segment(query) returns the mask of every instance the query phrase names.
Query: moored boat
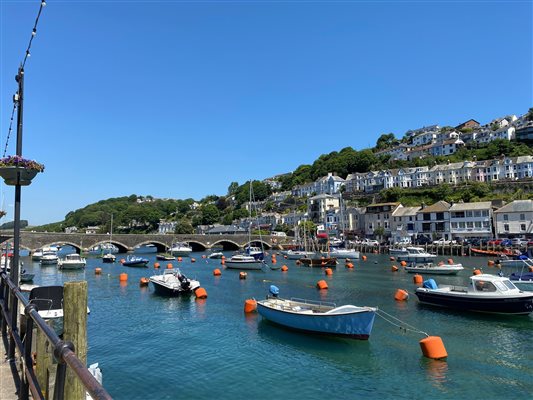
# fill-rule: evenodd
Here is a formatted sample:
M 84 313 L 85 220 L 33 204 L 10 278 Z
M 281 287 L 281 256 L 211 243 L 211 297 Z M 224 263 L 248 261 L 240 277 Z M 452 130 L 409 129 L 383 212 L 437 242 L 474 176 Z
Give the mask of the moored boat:
M 177 259 L 176 258 L 176 257 L 169 253 L 159 253 L 157 254 L 156 255 L 156 259 L 161 260 L 169 261 Z
M 288 260 L 289 259 L 294 260 L 298 260 L 305 257 L 310 257 L 316 254 L 314 253 L 316 252 L 301 250 L 287 250 L 284 255 L 286 255 Z
M 68 254 L 63 258 L 58 261 L 58 268 L 61 269 L 81 269 L 85 268 L 86 264 L 86 259 L 81 257 L 80 255 L 76 253 L 71 253 L 73 254 Z
M 329 267 L 335 267 L 338 263 L 337 258 L 331 257 L 318 257 L 314 256 L 316 257 L 306 257 L 299 259 L 300 263 L 306 266 L 315 267 L 315 266 L 322 267 L 328 266 Z
M 243 254 L 237 254 L 225 260 L 225 264 L 226 268 L 232 269 L 251 270 L 261 270 L 264 265 L 263 260 L 256 259 L 252 256 L 247 255 Z
M 147 265 L 149 261 L 148 259 L 137 256 L 129 255 L 123 262 L 122 260 L 122 265 L 130 267 L 147 267 Z
M 43 254 L 40 260 L 40 264 L 43 265 L 53 265 L 57 264 L 59 259 L 56 253 L 54 252 L 49 251 L 47 252 L 43 252 Z
M 175 243 L 171 246 L 170 253 L 175 256 L 189 256 L 192 251 L 192 247 L 191 247 L 186 243 L 180 242 L 176 242 L 178 243 Z
M 522 291 L 515 286 L 508 278 L 489 274 L 481 274 L 470 277 L 469 287 L 459 286 L 438 286 L 433 279 L 425 281 L 423 287 L 417 288 L 415 292 L 420 302 L 420 303 L 443 307 L 451 308 L 456 310 L 504 314 L 527 315 L 533 311 L 533 293 Z
M 420 263 L 433 261 L 437 255 L 426 252 L 423 248 L 419 247 L 406 247 L 404 254 L 396 254 L 398 261 L 415 262 L 420 262 Z
M 163 274 L 151 276 L 149 279 L 153 285 L 156 294 L 166 296 L 174 296 L 191 293 L 195 290 L 200 287 L 200 282 L 196 280 L 190 279 L 180 272 L 180 270 L 166 269 Z
M 115 255 L 111 253 L 107 253 L 102 256 L 102 262 L 105 263 L 113 263 L 116 261 L 116 257 Z
M 359 251 L 349 249 L 337 248 L 331 248 L 329 254 L 332 257 L 346 259 L 359 259 L 360 255 Z
M 218 259 L 220 259 L 225 255 L 221 252 L 214 252 L 207 255 L 207 258 Z
M 270 286 L 271 295 L 264 300 L 257 301 L 257 311 L 264 318 L 274 323 L 293 329 L 307 332 L 360 339 L 368 339 L 371 333 L 377 309 L 373 307 L 364 307 L 352 305 L 345 305 L 338 307 L 333 303 L 321 302 L 303 299 L 284 299 L 277 297 L 278 289 L 274 286 Z
M 443 275 L 454 275 L 465 269 L 460 263 L 456 264 L 447 264 L 441 263 L 437 264 L 429 263 L 413 263 L 405 266 L 405 270 L 410 273 L 440 274 Z

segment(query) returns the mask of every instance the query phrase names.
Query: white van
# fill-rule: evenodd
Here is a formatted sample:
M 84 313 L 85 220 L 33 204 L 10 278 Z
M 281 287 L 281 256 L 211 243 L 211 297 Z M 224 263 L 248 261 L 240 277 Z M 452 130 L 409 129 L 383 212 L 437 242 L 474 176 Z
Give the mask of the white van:
M 271 234 L 271 236 L 281 237 L 285 237 L 287 236 L 285 232 L 272 231 Z

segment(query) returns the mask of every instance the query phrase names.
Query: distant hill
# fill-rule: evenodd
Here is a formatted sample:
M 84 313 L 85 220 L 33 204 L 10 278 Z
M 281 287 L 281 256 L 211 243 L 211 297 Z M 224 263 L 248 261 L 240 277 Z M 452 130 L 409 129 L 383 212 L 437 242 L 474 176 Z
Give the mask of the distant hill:
M 0 226 L 0 230 L 6 230 L 13 229 L 14 227 L 14 221 L 9 221 L 11 222 L 7 222 L 1 225 Z M 28 221 L 26 220 L 21 220 L 20 223 L 20 228 L 22 229 L 27 227 L 28 225 Z

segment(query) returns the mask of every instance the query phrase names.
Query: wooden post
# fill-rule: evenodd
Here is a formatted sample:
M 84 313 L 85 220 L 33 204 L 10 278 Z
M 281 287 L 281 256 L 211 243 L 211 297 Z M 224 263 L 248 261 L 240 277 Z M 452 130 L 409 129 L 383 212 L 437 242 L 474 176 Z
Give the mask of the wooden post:
M 39 329 L 36 329 L 36 375 L 43 394 L 46 399 L 50 399 L 50 375 L 53 362 L 53 349 L 46 337 Z M 51 326 L 51 322 L 47 321 L 47 325 Z
M 86 281 L 78 282 L 66 282 L 64 285 L 64 339 L 70 341 L 74 344 L 75 352 L 79 360 L 86 365 L 87 351 L 87 315 L 88 293 L 88 286 Z M 69 369 L 67 369 L 64 397 L 70 400 L 85 400 L 85 389 L 75 374 Z

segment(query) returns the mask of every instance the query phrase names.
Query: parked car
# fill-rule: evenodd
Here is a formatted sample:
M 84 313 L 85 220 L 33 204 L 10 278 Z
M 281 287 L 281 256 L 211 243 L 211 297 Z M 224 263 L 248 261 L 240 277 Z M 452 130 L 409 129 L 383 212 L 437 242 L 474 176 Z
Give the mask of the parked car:
M 528 246 L 528 241 L 525 239 L 519 238 L 515 238 L 511 240 L 511 242 L 513 247 L 525 247 L 527 244 Z
M 447 245 L 456 244 L 458 243 L 454 240 L 450 240 L 443 238 L 441 238 L 434 241 L 433 240 L 433 244 L 438 245 L 442 245 L 440 246 Z
M 501 243 L 500 241 L 500 246 L 505 247 L 511 247 L 512 245 L 512 240 L 510 239 L 502 239 Z
M 430 237 L 423 235 L 418 235 L 414 242 L 415 242 L 416 245 L 423 245 L 430 244 L 432 243 L 432 239 Z
M 380 243 L 376 240 L 368 239 L 364 239 L 362 242 L 363 245 L 370 246 L 379 246 Z

